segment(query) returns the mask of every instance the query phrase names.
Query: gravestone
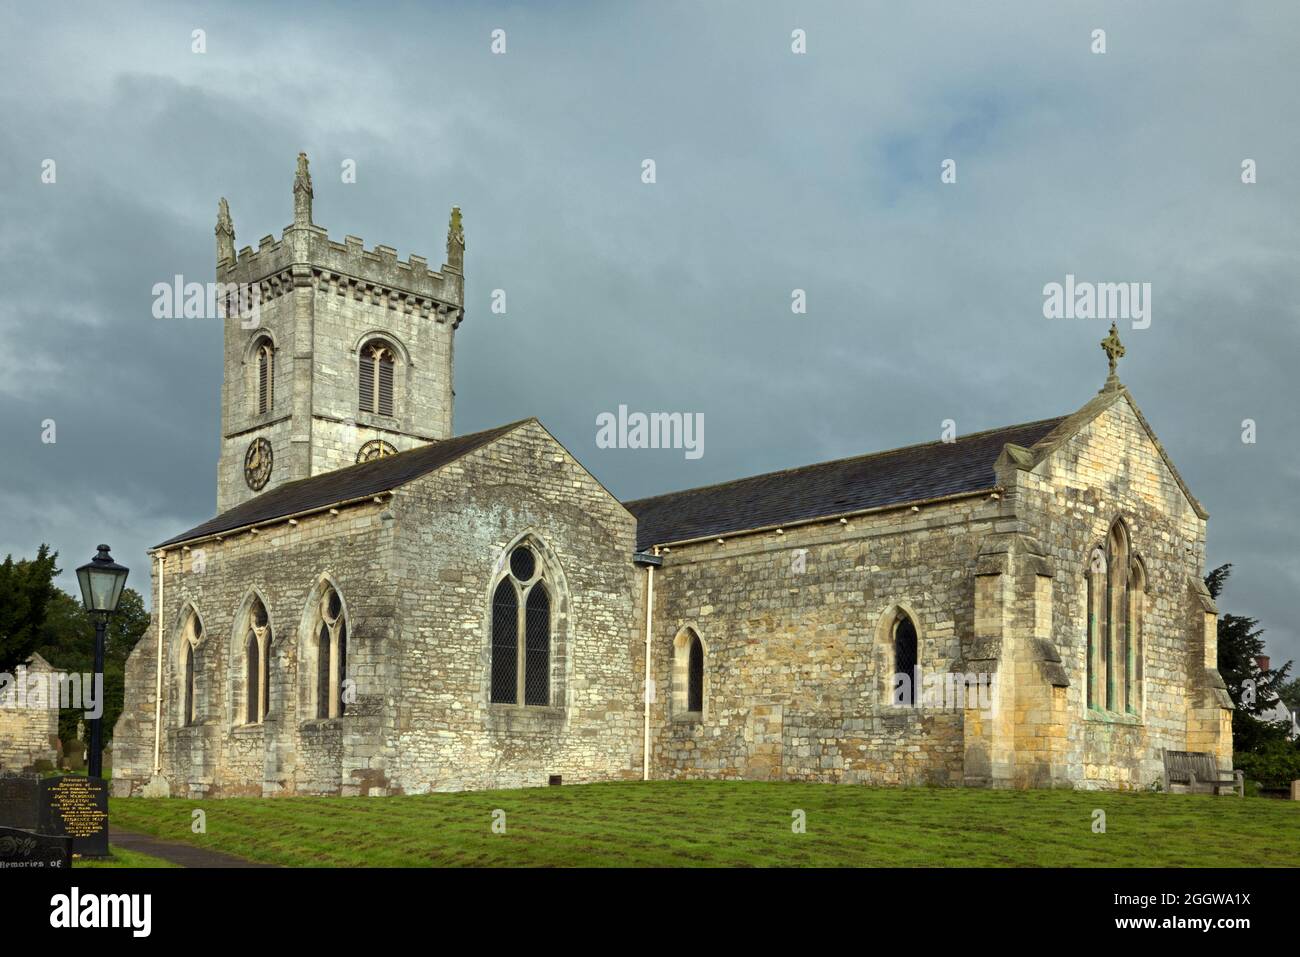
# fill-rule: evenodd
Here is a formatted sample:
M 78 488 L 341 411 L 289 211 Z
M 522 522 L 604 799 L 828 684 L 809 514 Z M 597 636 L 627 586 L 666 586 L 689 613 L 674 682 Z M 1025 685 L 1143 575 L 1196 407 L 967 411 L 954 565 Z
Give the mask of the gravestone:
M 44 779 L 40 783 L 40 815 L 39 830 L 45 834 L 71 837 L 72 852 L 87 857 L 108 856 L 108 785 L 103 779 L 72 775 Z
M 39 778 L 34 774 L 1 774 L 0 779 L 0 827 L 16 828 L 26 830 L 35 830 L 39 822 L 38 810 L 40 797 Z
M 1291 781 L 1291 799 L 1293 800 L 1300 801 L 1300 780 Z
M 71 867 L 71 838 L 33 833 L 29 831 L 0 826 L 0 869 L 50 869 Z

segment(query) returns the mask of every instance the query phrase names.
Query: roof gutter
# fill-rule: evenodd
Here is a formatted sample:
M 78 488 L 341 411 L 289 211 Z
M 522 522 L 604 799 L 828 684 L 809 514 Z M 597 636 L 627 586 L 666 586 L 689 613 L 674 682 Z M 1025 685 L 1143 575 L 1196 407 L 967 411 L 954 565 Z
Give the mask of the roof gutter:
M 155 550 L 170 549 L 216 539 L 233 536 L 242 532 L 262 528 L 300 518 L 351 506 L 376 499 L 386 495 L 391 497 L 395 495 L 395 489 L 390 489 L 303 510 L 260 521 L 248 523 L 230 529 L 198 536 L 187 539 L 179 539 L 155 546 Z
M 733 537 L 737 537 L 837 521 L 844 522 L 851 518 L 903 509 L 940 504 L 995 494 L 1001 495 L 1004 490 L 1002 486 L 995 485 L 981 489 L 924 499 L 920 499 L 797 520 L 722 533 L 718 533 L 656 544 L 654 550 L 684 546 Z

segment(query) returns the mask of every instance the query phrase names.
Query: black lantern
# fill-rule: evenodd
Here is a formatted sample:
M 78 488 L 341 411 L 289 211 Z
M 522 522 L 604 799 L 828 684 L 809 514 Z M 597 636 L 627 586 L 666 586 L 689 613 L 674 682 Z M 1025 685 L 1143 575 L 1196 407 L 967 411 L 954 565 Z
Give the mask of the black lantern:
M 98 548 L 98 554 L 88 563 L 78 568 L 76 572 L 82 593 L 84 609 L 89 613 L 112 614 L 116 609 L 125 585 L 129 570 L 115 562 L 109 553 L 109 546 L 101 544 Z
M 108 617 L 116 611 L 129 572 L 127 568 L 114 562 L 109 552 L 109 546 L 100 544 L 98 554 L 88 563 L 76 569 L 84 606 L 95 622 L 95 652 L 94 674 L 102 696 L 105 644 L 105 630 Z M 92 718 L 90 730 L 88 778 L 102 778 L 102 706 L 101 716 Z

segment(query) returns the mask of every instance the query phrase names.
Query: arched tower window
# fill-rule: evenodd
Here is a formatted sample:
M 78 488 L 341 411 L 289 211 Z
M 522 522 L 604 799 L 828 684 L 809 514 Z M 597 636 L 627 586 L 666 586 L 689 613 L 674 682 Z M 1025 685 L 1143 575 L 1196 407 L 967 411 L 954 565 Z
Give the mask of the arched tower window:
M 273 405 L 274 365 L 274 348 L 269 339 L 263 338 L 256 349 L 257 373 L 257 414 L 269 412 Z
M 243 719 L 246 724 L 261 723 L 269 714 L 269 666 L 271 654 L 270 646 L 272 637 L 268 613 L 260 598 L 255 597 L 249 609 L 244 634 L 243 648 L 245 660 L 244 709 Z
M 346 665 L 348 630 L 341 597 L 333 587 L 327 586 L 320 599 L 318 610 L 318 623 L 314 633 L 316 667 L 315 684 L 316 718 L 337 718 L 344 714 L 346 709 L 343 693 L 347 676 Z
M 359 364 L 359 406 L 362 411 L 390 417 L 394 415 L 394 375 L 396 358 L 391 346 L 381 340 L 370 340 L 360 349 Z
M 551 705 L 552 633 L 552 601 L 541 563 L 532 547 L 524 542 L 511 551 L 504 573 L 493 592 L 491 612 L 491 658 L 490 699 L 492 703 L 546 706 Z
M 893 704 L 914 707 L 920 699 L 918 684 L 918 638 L 915 625 L 907 614 L 900 611 L 895 620 L 893 627 L 894 692 Z

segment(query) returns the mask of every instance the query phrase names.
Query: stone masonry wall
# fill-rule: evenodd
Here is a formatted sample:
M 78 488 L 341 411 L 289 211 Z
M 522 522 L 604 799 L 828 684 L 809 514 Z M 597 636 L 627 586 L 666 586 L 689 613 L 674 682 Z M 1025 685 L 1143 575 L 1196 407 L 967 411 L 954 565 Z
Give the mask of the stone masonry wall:
M 58 754 L 58 701 L 51 702 L 50 666 L 39 656 L 11 675 L 12 679 L 0 693 L 0 770 L 18 771 L 30 768 L 36 761 L 46 760 L 57 766 Z M 52 697 L 58 697 L 56 688 Z
M 1079 788 L 1143 788 L 1161 776 L 1161 748 L 1182 750 L 1188 746 L 1188 706 L 1202 696 L 1206 669 L 1189 658 L 1195 643 L 1193 598 L 1188 582 L 1204 574 L 1205 527 L 1152 442 L 1127 399 L 1119 399 L 1031 472 L 1019 472 L 1013 502 L 1038 541 L 1046 545 L 1057 574 L 1052 578 L 1053 638 L 1071 680 L 1066 693 L 1064 760 L 1070 781 Z M 1087 596 L 1086 577 L 1091 549 L 1103 544 L 1113 522 L 1122 516 L 1130 533 L 1133 551 L 1141 557 L 1149 577 L 1144 612 L 1141 709 L 1137 716 L 1090 710 L 1086 703 Z
M 255 535 L 246 532 L 166 553 L 164 603 L 158 603 L 157 561 L 154 565 L 154 622 L 127 662 L 126 708 L 115 732 L 114 793 L 137 794 L 152 774 L 155 667 L 159 621 L 164 634 L 162 766 L 174 796 L 268 795 L 300 793 L 382 793 L 388 787 L 382 724 L 392 716 L 383 709 L 400 652 L 394 629 L 395 587 L 388 573 L 394 526 L 388 506 L 370 503 L 267 528 Z M 348 675 L 356 680 L 356 701 L 340 718 L 317 720 L 310 709 L 309 676 L 297 664 L 322 589 L 322 575 L 335 585 L 343 599 L 348 629 Z M 242 640 L 249 600 L 254 593 L 264 601 L 272 628 L 268 718 L 262 723 L 246 725 L 241 707 L 245 669 Z M 198 611 L 204 634 L 197 652 L 197 722 L 185 727 L 182 718 L 181 630 L 189 607 Z
M 962 664 L 962 637 L 973 631 L 973 575 L 981 538 L 993 530 L 999 507 L 982 496 L 913 510 L 906 508 L 851 518 L 847 524 L 817 524 L 671 548 L 655 578 L 654 667 L 657 697 L 653 710 L 654 776 L 693 778 L 776 778 L 882 784 L 962 784 L 964 714 L 960 708 L 907 707 L 890 703 L 893 651 L 890 626 L 897 608 L 907 609 L 917 627 L 922 674 L 944 675 Z M 675 637 L 687 626 L 697 631 L 706 649 L 703 715 L 698 717 L 675 708 L 673 654 Z
M 450 465 L 399 490 L 394 501 L 400 544 L 392 571 L 398 592 L 403 644 L 400 687 L 392 703 L 397 716 L 388 747 L 394 756 L 393 777 L 406 792 L 546 785 L 553 774 L 568 783 L 640 777 L 641 718 L 638 620 L 643 618 L 642 582 L 633 564 L 636 520 L 534 420 Z M 489 606 L 491 592 L 511 546 L 526 536 L 544 556 L 552 598 L 553 647 L 550 708 L 490 703 Z

